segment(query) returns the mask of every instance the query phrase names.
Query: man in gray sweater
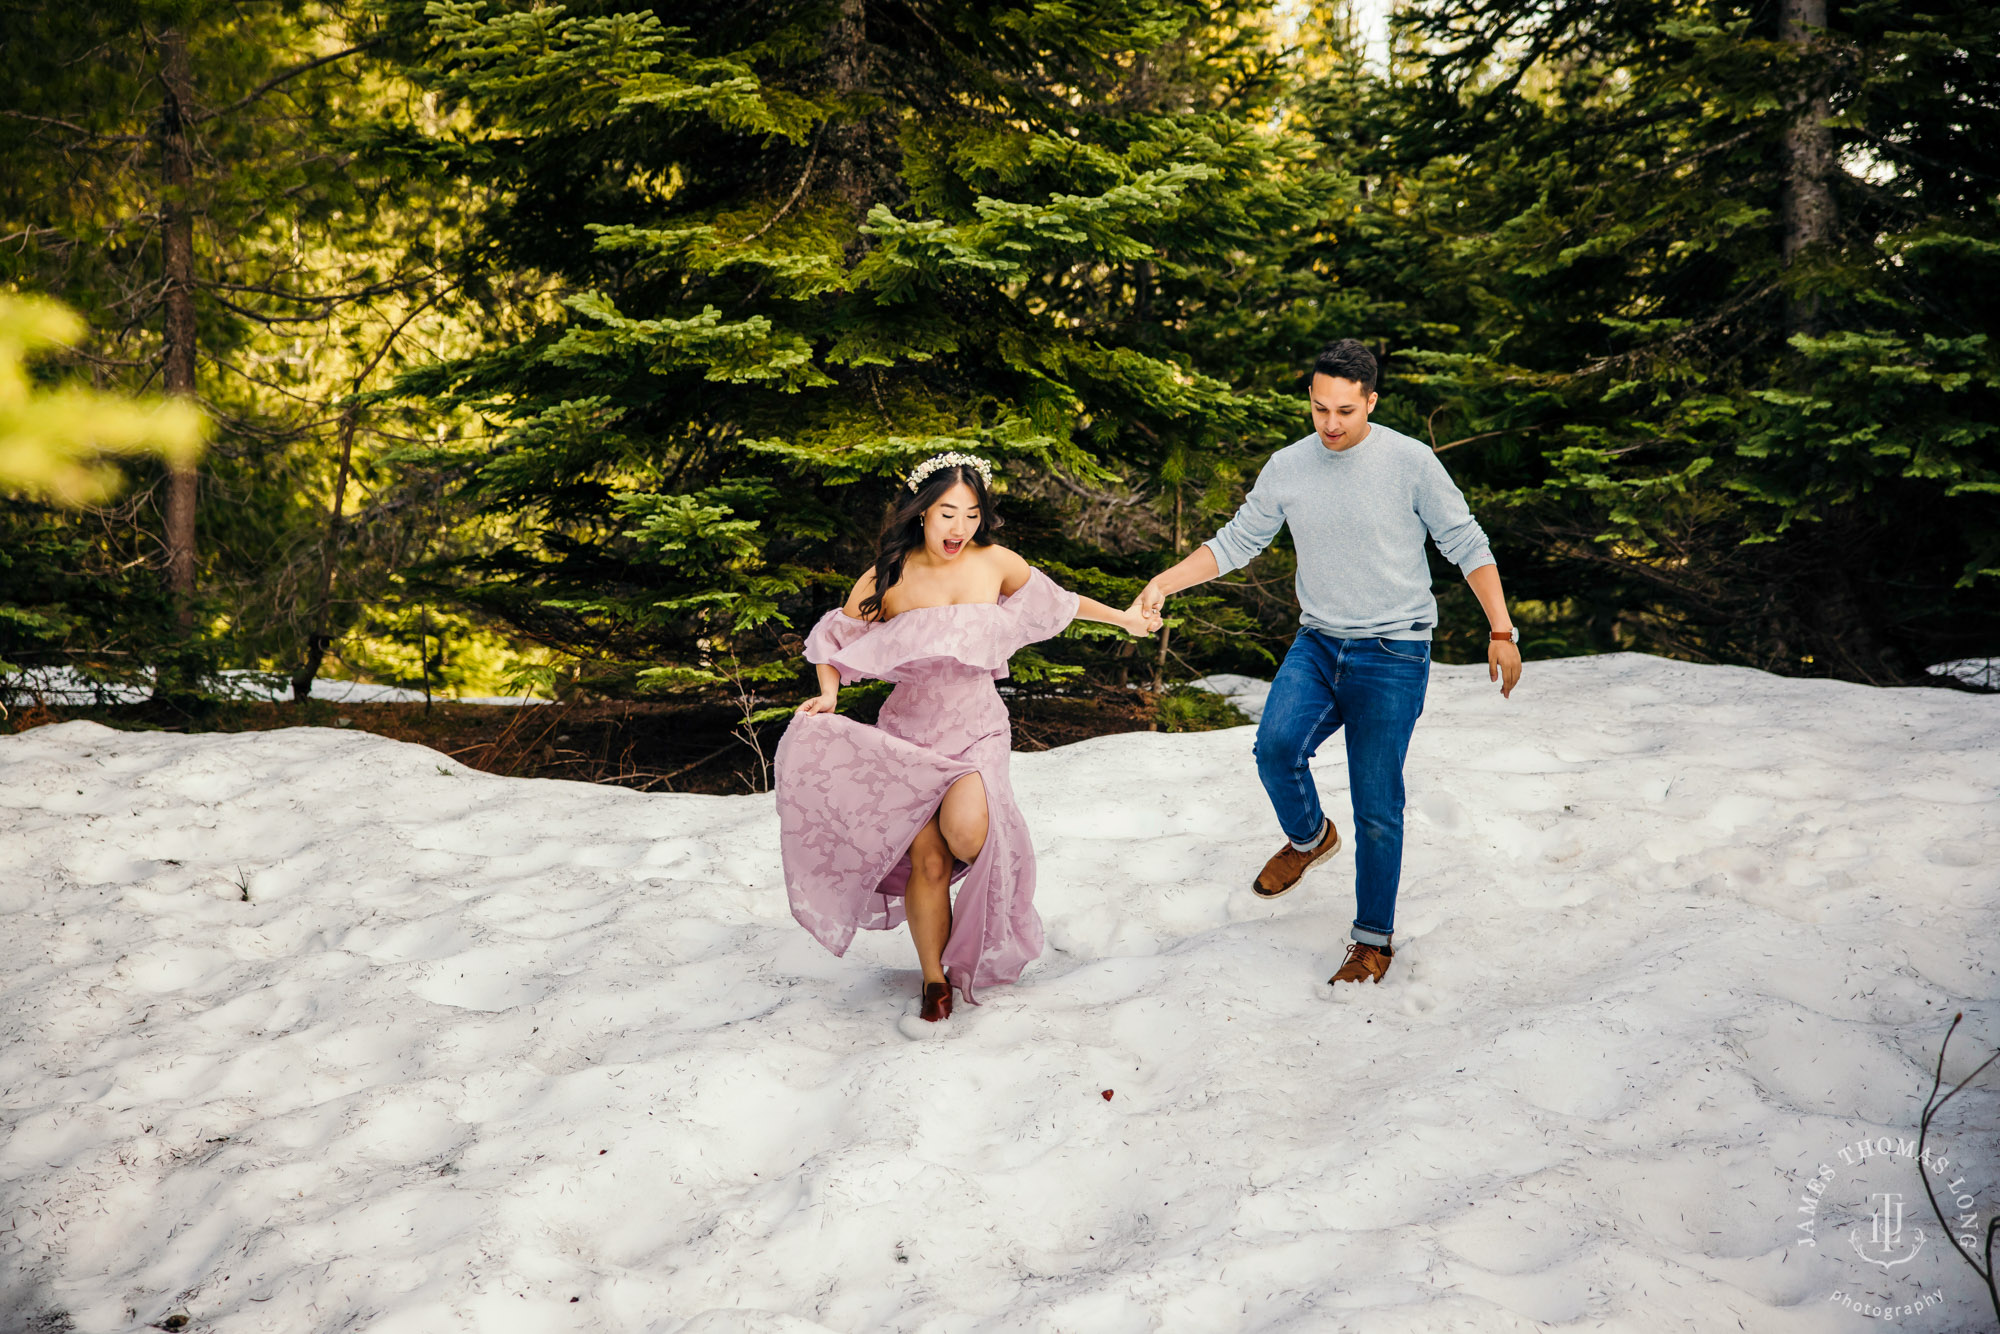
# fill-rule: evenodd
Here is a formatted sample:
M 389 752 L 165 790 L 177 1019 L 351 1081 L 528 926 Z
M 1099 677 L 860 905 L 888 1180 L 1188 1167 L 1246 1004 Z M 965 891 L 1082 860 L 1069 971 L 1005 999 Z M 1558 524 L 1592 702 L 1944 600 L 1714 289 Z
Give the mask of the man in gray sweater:
M 1288 842 L 1255 878 L 1254 893 L 1272 899 L 1290 890 L 1309 868 L 1340 849 L 1340 833 L 1323 811 L 1308 763 L 1322 741 L 1344 726 L 1356 836 L 1356 914 L 1346 959 L 1330 982 L 1379 981 L 1392 961 L 1394 911 L 1400 877 L 1404 806 L 1403 763 L 1427 685 L 1430 642 L 1438 617 L 1424 545 L 1427 534 L 1464 574 L 1490 622 L 1489 675 L 1510 696 L 1522 665 L 1494 559 L 1459 490 L 1430 447 L 1368 419 L 1378 399 L 1376 358 L 1360 343 L 1346 339 L 1319 352 L 1308 392 L 1315 432 L 1271 456 L 1235 517 L 1212 539 L 1147 584 L 1138 606 L 1156 613 L 1168 596 L 1248 564 L 1289 524 L 1297 553 L 1296 589 L 1303 625 L 1275 678 L 1259 726 L 1255 749 L 1258 770 Z

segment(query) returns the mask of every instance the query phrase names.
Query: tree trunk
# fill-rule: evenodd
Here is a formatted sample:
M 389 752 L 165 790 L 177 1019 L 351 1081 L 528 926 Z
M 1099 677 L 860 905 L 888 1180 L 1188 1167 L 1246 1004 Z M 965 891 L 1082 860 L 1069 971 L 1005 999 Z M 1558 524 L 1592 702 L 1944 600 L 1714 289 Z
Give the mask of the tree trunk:
M 1792 583 L 1797 592 L 1790 617 L 1793 634 L 1802 633 L 1813 648 L 1815 670 L 1806 671 L 1796 662 L 1786 665 L 1791 673 L 1829 676 L 1876 686 L 1920 684 L 1926 680 L 1921 664 L 1904 661 L 1903 653 L 1886 641 L 1881 631 L 1885 610 L 1870 585 L 1859 581 L 1853 572 L 1879 568 L 1879 536 L 1864 519 L 1851 513 L 1852 505 L 1837 510 L 1804 541 Z
M 194 306 L 195 278 L 192 199 L 192 160 L 186 132 L 192 108 L 191 74 L 185 32 L 171 28 L 161 35 L 163 99 L 159 132 L 164 183 L 163 218 L 164 387 L 167 393 L 193 399 L 196 386 L 196 328 Z M 197 478 L 192 466 L 174 466 L 168 476 L 165 521 L 166 579 L 178 602 L 183 627 L 192 625 L 196 562 L 195 537 Z
M 1815 91 L 1800 102 L 1785 138 L 1784 230 L 1780 254 L 1787 269 L 1796 265 L 1802 252 L 1832 240 L 1837 218 L 1832 186 L 1834 159 L 1832 135 L 1826 123 L 1831 114 L 1829 100 L 1823 91 Z M 1812 44 L 1827 22 L 1827 0 L 1782 0 L 1780 37 L 1785 43 L 1802 49 Z M 1788 303 L 1788 322 L 1792 332 L 1816 335 L 1823 330 L 1818 295 L 1794 291 Z
M 845 102 L 828 131 L 827 144 L 832 156 L 834 188 L 855 211 L 867 209 L 876 192 L 871 128 L 867 114 L 857 104 L 865 103 L 872 72 L 872 61 L 866 41 L 866 0 L 841 0 L 828 37 L 828 72 L 837 103 Z
M 1158 634 L 1158 642 L 1154 670 L 1153 688 L 1155 693 L 1163 692 L 1168 661 L 1171 630 L 1164 624 Z M 1175 488 L 1174 505 L 1173 546 L 1176 557 L 1184 556 L 1183 489 L 1178 483 Z
M 429 711 L 432 705 L 432 694 L 430 682 L 430 661 L 429 652 L 430 630 L 430 617 L 427 603 L 422 609 L 419 645 L 420 669 L 422 673 L 425 710 Z M 750 725 L 746 713 L 746 727 Z
M 351 475 L 352 446 L 360 412 L 352 396 L 342 409 L 339 431 L 339 460 L 322 549 L 322 560 L 312 606 L 309 610 L 306 651 L 301 665 L 291 682 L 294 702 L 304 702 L 310 697 L 312 685 L 322 665 L 325 652 L 330 645 L 330 590 L 344 523 L 344 494 Z

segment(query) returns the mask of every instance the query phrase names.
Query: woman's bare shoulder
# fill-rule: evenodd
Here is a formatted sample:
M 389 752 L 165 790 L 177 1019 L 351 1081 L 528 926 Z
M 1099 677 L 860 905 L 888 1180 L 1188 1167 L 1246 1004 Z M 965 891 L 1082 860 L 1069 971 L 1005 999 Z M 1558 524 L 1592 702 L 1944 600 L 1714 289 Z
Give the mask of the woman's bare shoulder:
M 979 549 L 982 555 L 986 559 L 1010 571 L 1017 571 L 1025 574 L 1030 568 L 1028 562 L 1018 553 L 997 543 Z
M 844 614 L 858 619 L 861 615 L 861 603 L 873 595 L 875 591 L 876 581 L 875 568 L 871 565 L 855 582 L 842 608 Z
M 1001 576 L 1002 593 L 1010 595 L 1025 583 L 1033 572 L 1026 559 L 1010 549 L 995 544 L 982 549 L 983 556 Z

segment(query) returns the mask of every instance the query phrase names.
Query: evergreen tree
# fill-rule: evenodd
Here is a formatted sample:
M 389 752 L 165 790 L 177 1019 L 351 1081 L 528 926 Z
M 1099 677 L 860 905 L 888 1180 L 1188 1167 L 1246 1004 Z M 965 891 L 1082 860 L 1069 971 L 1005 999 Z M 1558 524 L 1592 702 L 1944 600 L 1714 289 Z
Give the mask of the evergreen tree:
M 1330 148 L 1348 151 L 1373 185 L 1364 243 L 1341 257 L 1378 301 L 1407 427 L 1426 430 L 1478 492 L 1549 648 L 1642 647 L 1683 656 L 1880 682 L 1919 679 L 1924 662 L 1996 647 L 1996 508 L 1995 179 L 1978 146 L 1996 130 L 1997 35 L 1984 6 L 1946 3 L 1915 16 L 1888 4 L 1539 3 L 1481 0 L 1403 10 L 1398 73 L 1356 102 L 1322 105 L 1317 124 Z
M 17 560 L 0 583 L 27 582 L 99 609 L 70 619 L 72 634 L 35 645 L 32 658 L 135 679 L 165 665 L 185 688 L 221 662 L 291 667 L 312 657 L 307 639 L 335 614 L 318 575 L 345 481 L 369 464 L 354 451 L 370 381 L 386 378 L 427 299 L 425 250 L 438 240 L 398 212 L 413 202 L 395 181 L 361 175 L 347 137 L 384 90 L 364 55 L 383 40 L 367 14 L 320 3 L 73 5 L 35 2 L 12 5 L 0 42 L 0 236 L 0 285 L 59 294 L 86 316 L 91 334 L 68 355 L 69 366 L 105 387 L 161 390 L 201 409 L 218 429 L 200 475 L 191 464 L 136 471 L 138 486 L 114 506 L 77 513 L 21 501 L 0 504 L 0 541 L 19 550 L 62 553 L 50 569 Z M 410 526 L 390 517 L 365 539 L 393 550 Z
M 509 524 L 512 539 L 463 572 L 471 596 L 538 639 L 588 660 L 600 683 L 631 685 L 641 664 L 664 661 L 649 683 L 686 683 L 721 665 L 766 661 L 867 563 L 882 506 L 911 463 L 945 449 L 976 451 L 1000 462 L 1010 540 L 1092 595 L 1124 601 L 1153 566 L 1175 503 L 1227 488 L 1217 469 L 1283 436 L 1298 408 L 1213 351 L 1254 318 L 1269 257 L 1318 225 L 1338 191 L 1302 160 L 1307 145 L 1249 121 L 1273 90 L 1277 54 L 1249 13 L 1172 0 L 1116 5 L 679 4 L 663 10 L 521 8 L 451 0 L 428 6 L 436 52 L 414 75 L 457 116 L 452 135 L 408 135 L 393 151 L 422 156 L 488 201 L 470 261 L 478 274 L 534 273 L 542 282 L 490 298 L 494 347 L 405 379 L 438 404 L 477 408 L 494 430 L 444 454 L 486 513 Z M 1102 529 L 1064 532 L 1089 507 L 1151 515 L 1122 557 Z M 1202 616 L 1211 643 L 1248 623 L 1212 602 Z M 1068 640 L 1052 651 L 1070 668 L 1101 658 Z M 1050 670 L 1025 654 L 1016 676 Z

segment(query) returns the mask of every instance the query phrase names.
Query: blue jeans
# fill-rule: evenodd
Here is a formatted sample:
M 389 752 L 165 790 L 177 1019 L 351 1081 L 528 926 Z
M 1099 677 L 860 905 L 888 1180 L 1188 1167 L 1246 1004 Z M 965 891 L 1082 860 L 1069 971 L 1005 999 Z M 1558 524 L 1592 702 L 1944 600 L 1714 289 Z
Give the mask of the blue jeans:
M 1259 774 L 1286 835 L 1297 846 L 1315 846 L 1324 828 L 1324 814 L 1308 762 L 1325 739 L 1344 726 L 1354 820 L 1357 910 L 1351 934 L 1355 940 L 1387 948 L 1393 933 L 1395 903 L 1400 880 L 1405 792 L 1402 771 L 1409 741 L 1424 704 L 1430 658 L 1428 641 L 1336 638 L 1306 627 L 1300 631 L 1273 682 L 1259 726 L 1255 749 Z

